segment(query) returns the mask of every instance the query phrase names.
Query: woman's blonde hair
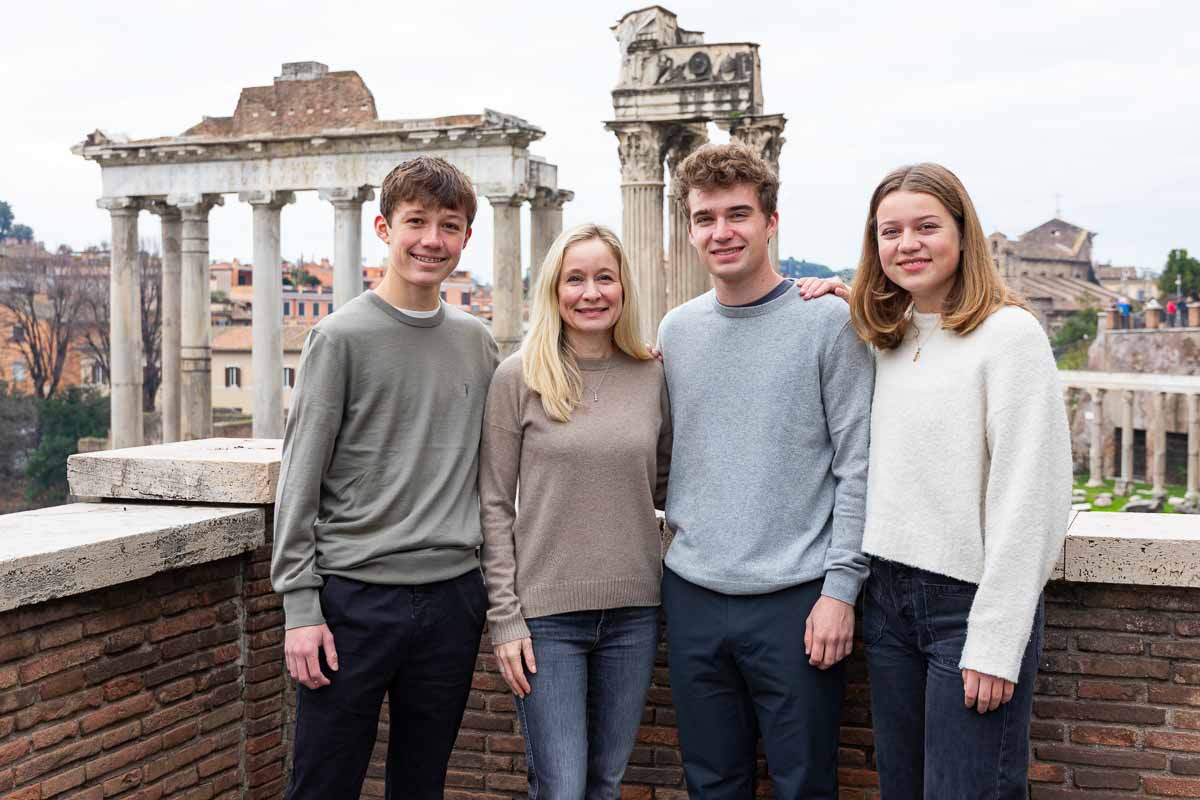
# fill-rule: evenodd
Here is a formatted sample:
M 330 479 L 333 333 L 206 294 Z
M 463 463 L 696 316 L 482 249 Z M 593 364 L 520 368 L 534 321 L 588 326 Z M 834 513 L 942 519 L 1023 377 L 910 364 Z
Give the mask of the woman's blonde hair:
M 961 335 L 970 333 L 995 311 L 1008 304 L 1028 308 L 1022 299 L 1007 288 L 994 264 L 980 221 L 965 187 L 952 171 L 936 163 L 922 163 L 898 168 L 884 177 L 872 195 L 864 232 L 861 256 L 854 279 L 850 302 L 852 323 L 861 338 L 883 350 L 893 349 L 902 343 L 909 324 L 908 310 L 912 302 L 911 295 L 888 278 L 882 269 L 876 229 L 878 207 L 884 198 L 896 190 L 928 194 L 937 199 L 953 217 L 959 234 L 962 253 L 954 282 L 944 302 L 942 327 Z
M 561 233 L 552 244 L 545 258 L 532 294 L 530 327 L 522 346 L 522 364 L 525 384 L 540 395 L 544 411 L 550 419 L 566 422 L 582 397 L 582 379 L 575 355 L 570 346 L 558 308 L 558 284 L 567 250 L 573 245 L 595 239 L 605 243 L 618 265 L 618 276 L 623 292 L 622 311 L 612 331 L 615 348 L 636 359 L 646 360 L 652 357 L 639 336 L 639 304 L 628 260 L 617 236 L 608 227 L 584 223 Z

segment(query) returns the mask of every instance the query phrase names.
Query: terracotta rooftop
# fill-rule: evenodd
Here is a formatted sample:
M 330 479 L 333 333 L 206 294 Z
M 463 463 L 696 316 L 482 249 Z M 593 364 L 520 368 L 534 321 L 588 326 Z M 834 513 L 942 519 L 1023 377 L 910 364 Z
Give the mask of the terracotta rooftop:
M 214 330 L 212 348 L 214 352 L 222 351 L 226 352 L 237 351 L 250 352 L 252 344 L 252 328 L 248 325 L 237 325 L 218 330 Z M 283 346 L 284 352 L 301 352 L 306 337 L 312 326 L 289 324 L 283 326 Z

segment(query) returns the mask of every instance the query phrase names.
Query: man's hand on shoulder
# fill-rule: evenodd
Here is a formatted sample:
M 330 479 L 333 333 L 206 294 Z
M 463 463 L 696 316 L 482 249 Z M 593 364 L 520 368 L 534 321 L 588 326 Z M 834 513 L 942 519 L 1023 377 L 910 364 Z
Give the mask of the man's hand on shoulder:
M 796 288 L 804 300 L 809 300 L 832 292 L 836 296 L 849 303 L 850 287 L 838 278 L 834 277 L 828 278 L 806 277 L 796 281 Z
M 329 668 L 336 672 L 338 668 L 338 660 L 333 636 L 326 624 L 289 628 L 285 634 L 285 660 L 290 676 L 297 681 L 310 689 L 316 689 L 329 685 L 331 682 L 320 669 L 319 653 L 323 648 Z
M 853 605 L 829 596 L 822 595 L 815 604 L 806 622 L 805 633 L 805 650 L 811 665 L 823 670 L 833 666 L 851 653 L 853 644 L 855 612 Z

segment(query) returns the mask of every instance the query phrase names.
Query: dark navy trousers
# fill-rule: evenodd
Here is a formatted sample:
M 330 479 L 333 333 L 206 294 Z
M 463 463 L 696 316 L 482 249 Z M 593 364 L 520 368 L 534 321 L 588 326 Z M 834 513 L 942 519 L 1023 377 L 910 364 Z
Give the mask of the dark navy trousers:
M 1040 600 L 1012 700 L 985 714 L 965 707 L 963 682 L 959 665 L 966 637 L 967 621 L 977 588 L 973 584 L 893 562 L 875 559 L 864 592 L 863 630 L 870 681 L 874 737 L 883 800 L 1026 800 L 1030 721 L 1043 632 L 1043 607 Z
M 662 599 L 667 621 L 670 677 L 689 797 L 699 800 L 753 800 L 757 737 L 761 735 L 775 800 L 835 800 L 837 796 L 837 760 L 840 719 L 846 683 L 844 661 L 823 671 L 809 665 L 804 649 L 805 623 L 821 592 L 822 579 L 767 594 L 726 595 L 697 586 L 664 569 Z
M 480 571 L 475 569 L 455 579 L 421 585 L 397 586 L 370 584 L 335 576 L 327 577 L 320 596 L 322 611 L 335 640 L 340 670 L 330 671 L 322 653 L 321 668 L 332 684 L 315 690 L 298 685 L 294 765 L 286 796 L 290 800 L 358 800 L 375 742 L 381 706 L 386 693 L 389 703 L 390 728 L 386 769 L 386 797 L 409 800 L 442 800 L 446 769 L 468 697 L 488 603 Z

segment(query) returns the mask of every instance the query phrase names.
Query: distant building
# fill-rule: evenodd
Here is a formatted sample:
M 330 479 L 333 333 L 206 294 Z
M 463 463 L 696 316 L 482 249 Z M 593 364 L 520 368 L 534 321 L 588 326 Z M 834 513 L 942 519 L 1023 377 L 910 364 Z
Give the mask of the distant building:
M 1144 302 L 1159 294 L 1157 276 L 1144 270 L 1131 266 L 1113 266 L 1109 264 L 1095 267 L 1096 277 L 1100 284 L 1109 290 L 1117 293 L 1137 302 Z
M 996 232 L 989 237 L 989 244 L 995 266 L 1010 288 L 1022 295 L 1038 315 L 1048 335 L 1056 332 L 1070 314 L 1086 308 L 1106 309 L 1117 300 L 1118 293 L 1107 289 L 1097 281 L 1092 260 L 1092 243 L 1095 233 L 1056 218 L 1020 235 L 1016 240 L 1011 240 L 1001 232 Z
M 249 326 L 237 326 L 214 332 L 212 344 L 212 395 L 214 408 L 230 408 L 251 414 L 253 407 L 253 393 L 252 389 L 253 373 L 251 359 L 252 332 Z M 284 324 L 283 331 L 283 402 L 285 410 L 289 407 L 303 345 L 310 326 L 290 325 Z

